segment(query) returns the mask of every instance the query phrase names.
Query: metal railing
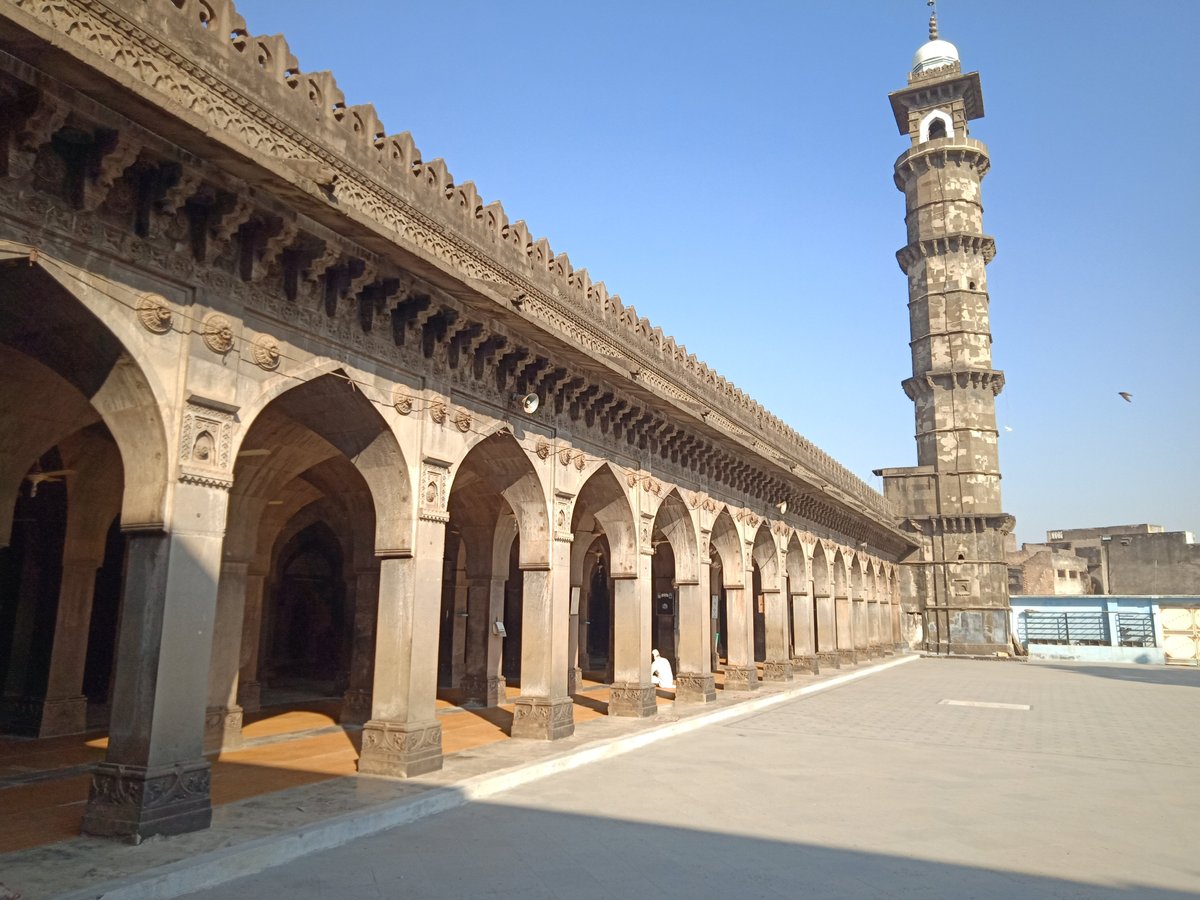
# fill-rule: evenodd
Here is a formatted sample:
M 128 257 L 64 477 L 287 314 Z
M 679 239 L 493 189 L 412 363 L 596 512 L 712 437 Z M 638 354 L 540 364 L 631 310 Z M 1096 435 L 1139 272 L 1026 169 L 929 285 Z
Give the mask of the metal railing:
M 1119 612 L 1117 617 L 1118 623 L 1119 646 L 1132 647 L 1152 647 L 1156 646 L 1152 615 L 1147 612 Z
M 1094 645 L 1111 645 L 1108 633 L 1107 614 L 1099 611 L 1073 611 L 1057 612 L 1025 610 L 1019 618 L 1025 644 Z M 1154 635 L 1151 629 L 1151 642 Z

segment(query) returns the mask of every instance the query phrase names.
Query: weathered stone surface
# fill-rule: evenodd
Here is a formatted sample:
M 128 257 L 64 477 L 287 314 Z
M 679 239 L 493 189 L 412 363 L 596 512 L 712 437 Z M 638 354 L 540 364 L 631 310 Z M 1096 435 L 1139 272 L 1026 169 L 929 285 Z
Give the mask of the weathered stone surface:
M 358 767 L 360 773 L 396 777 L 408 777 L 442 769 L 441 725 L 437 723 L 401 723 L 371 720 L 362 727 L 362 748 Z
M 556 740 L 567 737 L 574 733 L 573 702 L 569 699 L 547 700 L 536 698 L 519 697 L 515 702 L 514 715 L 511 733 L 512 737 L 539 740 Z

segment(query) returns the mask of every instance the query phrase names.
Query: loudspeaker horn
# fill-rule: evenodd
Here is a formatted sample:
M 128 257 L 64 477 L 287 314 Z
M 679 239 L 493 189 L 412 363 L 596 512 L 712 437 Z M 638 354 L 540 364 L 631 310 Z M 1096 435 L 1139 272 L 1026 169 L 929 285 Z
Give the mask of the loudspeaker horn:
M 516 394 L 512 394 L 512 400 L 514 404 L 518 404 L 525 414 L 532 414 L 540 407 L 540 397 L 535 393 L 529 393 L 524 395 Z

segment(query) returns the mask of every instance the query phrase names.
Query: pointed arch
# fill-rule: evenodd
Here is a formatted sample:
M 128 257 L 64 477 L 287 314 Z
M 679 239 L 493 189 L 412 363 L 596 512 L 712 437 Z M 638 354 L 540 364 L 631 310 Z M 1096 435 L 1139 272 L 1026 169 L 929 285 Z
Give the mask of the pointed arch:
M 670 544 L 675 562 L 675 580 L 677 584 L 699 584 L 700 572 L 699 541 L 696 525 L 685 503 L 676 488 L 672 488 L 662 500 L 654 520 L 654 531 L 661 531 Z
M 520 565 L 522 569 L 548 568 L 550 564 L 550 545 L 551 529 L 547 498 L 542 483 L 527 453 L 509 430 L 501 429 L 474 444 L 458 464 L 451 469 L 450 492 L 467 489 L 472 483 L 478 482 L 502 497 L 515 516 L 517 532 L 520 536 Z
M 375 511 L 375 548 L 378 555 L 402 555 L 411 551 L 413 514 L 409 467 L 396 436 L 376 405 L 367 397 L 361 387 L 352 384 L 343 369 L 334 369 L 283 390 L 265 390 L 257 399 L 238 448 L 264 449 L 270 452 L 254 466 L 247 466 L 245 491 L 252 492 L 276 486 L 309 467 L 339 454 L 350 461 L 367 484 Z M 234 487 L 240 495 L 243 487 Z
M 758 566 L 763 592 L 779 592 L 782 588 L 782 569 L 778 547 L 770 530 L 768 523 L 764 521 L 756 530 L 753 543 L 752 555 L 754 563 Z
M 611 463 L 605 463 L 594 470 L 584 483 L 575 500 L 571 526 L 571 532 L 577 531 L 585 518 L 589 516 L 594 519 L 608 539 L 611 555 L 612 574 L 617 577 L 636 575 L 637 557 L 637 534 L 634 522 L 634 514 L 627 496 Z
M 720 560 L 724 587 L 742 587 L 746 580 L 742 543 L 733 519 L 727 507 L 723 507 L 714 520 L 710 541 L 712 549 Z

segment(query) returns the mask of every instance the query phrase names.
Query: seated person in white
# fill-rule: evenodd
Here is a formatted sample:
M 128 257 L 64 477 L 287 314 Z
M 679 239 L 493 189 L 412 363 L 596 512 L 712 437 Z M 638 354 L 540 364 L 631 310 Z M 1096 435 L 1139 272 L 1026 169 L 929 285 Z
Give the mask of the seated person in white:
M 673 690 L 675 686 L 671 667 L 668 661 L 659 655 L 659 653 L 655 648 L 652 652 L 651 679 L 654 686 Z

